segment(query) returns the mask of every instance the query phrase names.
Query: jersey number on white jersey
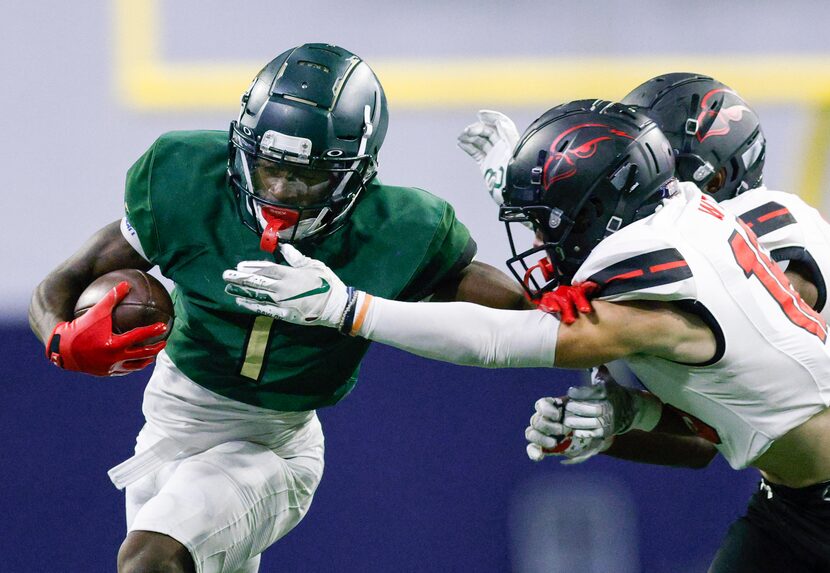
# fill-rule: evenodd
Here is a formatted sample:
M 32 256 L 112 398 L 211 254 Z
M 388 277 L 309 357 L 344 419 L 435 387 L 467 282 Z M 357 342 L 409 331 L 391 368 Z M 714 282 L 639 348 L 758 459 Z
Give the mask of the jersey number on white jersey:
M 794 290 L 785 274 L 779 268 L 759 247 L 756 236 L 744 223 L 739 220 L 739 224 L 743 227 L 749 240 L 737 231 L 733 232 L 729 240 L 730 246 L 737 262 L 747 277 L 755 276 L 778 304 L 789 320 L 794 324 L 816 336 L 824 343 L 827 337 L 827 326 L 823 318 L 810 307 Z

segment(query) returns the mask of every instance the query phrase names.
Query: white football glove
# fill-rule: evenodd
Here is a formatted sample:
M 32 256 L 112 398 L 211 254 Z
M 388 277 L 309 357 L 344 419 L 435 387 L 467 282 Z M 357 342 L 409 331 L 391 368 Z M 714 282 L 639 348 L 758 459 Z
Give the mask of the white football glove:
M 624 387 L 618 384 L 604 365 L 592 369 L 590 386 L 571 387 L 568 391 L 563 422 L 565 426 L 573 430 L 574 437 L 587 439 L 596 438 L 608 438 L 614 435 L 624 433 L 632 429 L 651 430 L 657 423 L 662 412 L 662 406 L 655 396 Z
M 565 406 L 562 398 L 540 398 L 535 404 L 536 411 L 530 420 L 530 425 L 525 432 L 526 439 L 529 443 L 526 448 L 528 457 L 534 461 L 540 461 L 548 456 L 558 456 L 563 458 L 561 463 L 567 465 L 581 463 L 610 447 L 614 437 L 603 438 L 585 437 L 576 437 L 573 431 L 562 423 L 565 413 Z
M 226 270 L 222 275 L 227 284 L 224 291 L 235 297 L 238 305 L 255 313 L 302 325 L 317 325 L 337 328 L 341 327 L 349 297 L 349 291 L 342 281 L 322 262 L 302 255 L 295 247 L 282 243 L 280 250 L 288 266 L 266 261 L 244 261 L 238 264 L 235 270 Z
M 477 115 L 479 121 L 467 126 L 457 139 L 459 147 L 471 156 L 479 166 L 485 180 L 485 184 L 491 197 L 500 207 L 503 203 L 502 193 L 505 183 L 507 165 L 511 157 L 515 146 L 519 138 L 519 134 L 513 121 L 500 112 L 488 110 L 480 110 Z

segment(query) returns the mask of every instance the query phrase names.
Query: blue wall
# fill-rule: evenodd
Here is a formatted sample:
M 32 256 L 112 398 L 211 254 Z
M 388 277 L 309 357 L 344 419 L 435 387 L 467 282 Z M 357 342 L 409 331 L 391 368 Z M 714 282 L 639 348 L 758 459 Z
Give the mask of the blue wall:
M 528 569 L 522 542 L 528 538 L 518 524 L 523 519 L 520 495 L 540 485 L 565 500 L 552 516 L 573 536 L 551 542 L 579 548 L 585 529 L 578 512 L 564 507 L 580 488 L 610 488 L 620 502 L 632 502 L 633 522 L 609 508 L 606 523 L 633 538 L 631 568 L 651 572 L 704 571 L 730 521 L 740 514 L 755 485 L 754 472 L 732 472 L 720 458 L 702 472 L 651 467 L 598 457 L 582 465 L 567 467 L 550 460 L 535 465 L 525 457 L 523 431 L 536 397 L 559 394 L 580 378 L 577 374 L 542 370 L 499 372 L 437 364 L 377 345 L 364 362 L 361 384 L 340 405 L 320 412 L 327 438 L 326 471 L 311 510 L 300 526 L 264 554 L 262 571 L 502 571 Z M 5 517 L 0 546 L 3 572 L 114 571 L 115 556 L 124 533 L 123 495 L 109 483 L 105 470 L 131 455 L 134 437 L 141 425 L 140 399 L 149 371 L 124 378 L 100 379 L 63 372 L 48 364 L 37 341 L 23 324 L 0 326 L 2 378 L 5 389 L 0 428 L 2 432 L 3 488 L 0 509 Z

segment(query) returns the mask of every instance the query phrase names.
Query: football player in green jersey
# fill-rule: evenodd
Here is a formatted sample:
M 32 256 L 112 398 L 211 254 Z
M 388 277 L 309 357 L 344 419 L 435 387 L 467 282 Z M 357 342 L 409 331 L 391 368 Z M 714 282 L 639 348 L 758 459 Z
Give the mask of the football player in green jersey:
M 36 288 L 30 308 L 30 322 L 56 366 L 98 375 L 126 374 L 157 360 L 143 400 L 146 422 L 137 439 L 136 455 L 109 472 L 115 485 L 126 488 L 128 534 L 118 554 L 119 572 L 154 570 L 214 572 L 257 571 L 260 553 L 296 525 L 306 513 L 323 471 L 323 435 L 314 409 L 338 403 L 351 389 L 369 342 L 324 328 L 302 328 L 241 309 L 224 290 L 223 271 L 245 261 L 282 262 L 277 243 L 297 244 L 357 288 L 386 298 L 413 301 L 425 298 L 466 300 L 501 308 L 520 308 L 526 304 L 521 290 L 500 271 L 472 260 L 477 247 L 448 204 L 423 190 L 382 184 L 376 177 L 377 159 L 387 128 L 386 100 L 382 87 L 366 62 L 340 47 L 322 44 L 307 44 L 285 52 L 264 67 L 242 98 L 241 112 L 228 131 L 194 131 L 163 134 L 128 171 L 125 197 L 126 217 L 103 228 Z M 165 345 L 143 343 L 167 328 L 160 324 L 118 335 L 112 333 L 111 311 L 129 289 L 123 282 L 80 319 L 72 320 L 73 305 L 88 283 L 111 270 L 126 268 L 150 269 L 155 266 L 174 283 L 175 320 Z

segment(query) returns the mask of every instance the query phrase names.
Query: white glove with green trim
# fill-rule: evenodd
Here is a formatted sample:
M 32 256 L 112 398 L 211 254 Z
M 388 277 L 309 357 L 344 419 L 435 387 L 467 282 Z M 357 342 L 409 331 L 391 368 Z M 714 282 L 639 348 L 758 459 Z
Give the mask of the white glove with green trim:
M 236 298 L 236 303 L 241 307 L 256 313 L 301 325 L 316 325 L 338 328 L 342 325 L 346 307 L 350 299 L 350 289 L 322 262 L 302 255 L 294 246 L 282 244 L 280 250 L 288 266 L 266 261 L 241 261 L 234 270 L 226 270 L 222 275 L 227 284 L 224 291 Z
M 514 148 L 519 138 L 519 134 L 513 121 L 505 115 L 499 112 L 490 110 L 480 110 L 477 115 L 479 121 L 467 126 L 457 139 L 459 147 L 471 156 L 479 166 L 484 178 L 485 184 L 491 197 L 500 207 L 503 203 L 502 193 L 506 180 L 506 169 Z

